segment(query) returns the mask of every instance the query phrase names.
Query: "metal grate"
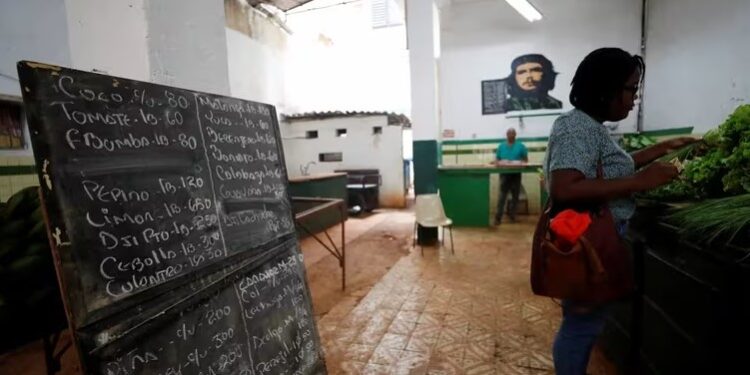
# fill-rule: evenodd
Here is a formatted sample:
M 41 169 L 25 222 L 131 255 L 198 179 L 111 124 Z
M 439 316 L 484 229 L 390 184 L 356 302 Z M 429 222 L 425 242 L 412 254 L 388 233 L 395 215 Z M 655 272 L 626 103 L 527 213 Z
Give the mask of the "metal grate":
M 22 117 L 22 109 L 20 104 L 0 101 L 0 149 L 24 149 L 24 139 Z

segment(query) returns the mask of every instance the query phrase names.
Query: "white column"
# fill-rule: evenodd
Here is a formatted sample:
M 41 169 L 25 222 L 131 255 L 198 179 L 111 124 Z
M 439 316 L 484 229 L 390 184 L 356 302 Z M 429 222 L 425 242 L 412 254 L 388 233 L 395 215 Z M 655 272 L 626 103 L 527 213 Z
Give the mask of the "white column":
M 439 118 L 438 113 L 437 56 L 439 52 L 439 17 L 437 8 L 432 0 L 407 0 L 407 33 L 410 62 L 411 84 L 411 117 L 414 141 L 427 140 L 437 140 L 439 136 Z
M 439 17 L 436 6 L 432 0 L 406 0 L 407 12 L 407 33 L 410 62 L 411 84 L 411 117 L 413 132 L 413 146 L 414 186 L 416 194 L 428 194 L 437 192 L 438 168 L 439 127 L 438 104 L 437 65 L 436 59 L 439 51 Z M 420 244 L 430 244 L 437 240 L 438 232 L 436 228 L 428 228 L 420 226 L 418 232 L 418 240 Z

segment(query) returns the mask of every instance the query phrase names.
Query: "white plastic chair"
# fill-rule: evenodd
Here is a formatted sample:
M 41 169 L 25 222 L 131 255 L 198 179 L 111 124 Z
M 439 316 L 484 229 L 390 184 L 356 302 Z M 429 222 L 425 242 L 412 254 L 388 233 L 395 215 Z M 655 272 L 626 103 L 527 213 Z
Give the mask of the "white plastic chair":
M 430 228 L 442 228 L 442 243 L 444 246 L 445 232 L 445 227 L 449 228 L 451 243 L 451 250 L 454 255 L 455 253 L 453 245 L 452 226 L 452 220 L 446 216 L 439 194 L 424 194 L 416 196 L 415 213 L 415 221 L 413 243 L 413 247 L 416 246 L 418 226 Z M 423 246 L 421 248 L 422 256 L 424 253 Z

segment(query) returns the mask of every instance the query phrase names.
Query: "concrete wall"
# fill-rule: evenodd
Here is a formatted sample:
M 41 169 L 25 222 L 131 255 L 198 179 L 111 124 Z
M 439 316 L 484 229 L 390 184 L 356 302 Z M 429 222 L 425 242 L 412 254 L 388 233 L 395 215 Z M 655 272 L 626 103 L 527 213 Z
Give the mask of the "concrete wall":
M 70 64 L 65 64 L 77 69 L 89 71 L 95 69 L 112 75 L 139 80 L 149 80 L 150 72 L 148 57 L 147 31 L 148 27 L 144 0 L 103 1 L 93 0 L 66 0 L 67 27 L 69 35 Z M 58 13 L 49 16 L 60 18 L 64 16 Z M 49 28 L 49 32 L 59 32 L 58 30 Z
M 16 61 L 26 59 L 52 63 L 87 71 L 95 70 L 111 75 L 228 95 L 229 88 L 224 10 L 221 2 L 197 0 L 127 0 L 109 1 L 87 0 L 44 1 L 38 0 L 3 0 L 0 6 L 0 95 L 21 96 L 15 66 Z M 0 200 L 5 200 L 12 193 L 26 186 L 38 184 L 32 171 L 34 163 L 30 143 L 25 150 L 0 151 Z
M 20 60 L 30 60 L 48 62 L 63 65 L 71 65 L 68 30 L 65 5 L 63 1 L 33 0 L 2 0 L 0 4 L 0 95 L 6 95 L 20 98 L 21 92 L 15 63 Z M 37 178 L 33 171 L 34 162 L 28 132 L 25 131 L 25 149 L 17 150 L 0 150 L 0 201 L 5 201 L 12 194 L 28 186 L 38 185 Z
M 644 102 L 644 128 L 648 130 L 690 126 L 694 126 L 696 132 L 703 132 L 720 124 L 737 106 L 750 101 L 750 77 L 747 73 L 750 54 L 748 39 L 750 35 L 750 3 L 746 0 L 725 0 L 713 1 L 689 0 L 657 0 L 649 2 L 647 36 L 647 73 Z
M 406 206 L 403 171 L 402 126 L 387 126 L 387 116 L 369 116 L 319 120 L 295 120 L 290 123 L 283 123 L 281 127 L 287 168 L 290 177 L 303 176 L 300 167 L 309 166 L 308 172 L 312 174 L 332 172 L 337 169 L 355 169 L 378 168 L 383 179 L 379 197 L 381 206 L 400 208 Z M 318 162 L 318 153 L 341 152 L 343 157 L 341 162 Z M 305 139 L 305 133 L 310 130 L 318 130 L 318 139 Z M 341 138 L 336 136 L 336 129 L 347 129 L 347 137 Z M 382 127 L 382 134 L 373 136 L 373 129 L 376 125 Z
M 266 17 L 234 0 L 225 0 L 225 9 L 227 21 L 227 27 L 225 27 L 228 71 L 231 95 L 235 97 L 271 104 L 276 106 L 279 113 L 285 112 L 285 82 L 286 53 L 288 34 L 283 29 Z
M 197 90 L 228 94 L 227 47 L 223 6 L 220 2 L 193 0 L 127 0 L 109 1 L 87 0 L 46 1 L 36 0 L 8 0 L 0 4 L 0 74 L 15 76 L 15 61 L 22 59 L 38 60 L 90 71 L 95 70 L 118 76 L 173 85 Z M 18 82 L 5 77 L 0 77 L 0 94 L 19 95 Z
M 441 123 L 442 129 L 454 129 L 456 139 L 502 138 L 510 125 L 516 128 L 520 137 L 547 136 L 555 116 L 525 119 L 522 129 L 517 119 L 507 119 L 504 114 L 481 115 L 481 81 L 509 76 L 511 61 L 518 56 L 530 53 L 541 53 L 551 60 L 558 75 L 555 88 L 549 95 L 562 101 L 565 110 L 572 108 L 568 101 L 569 85 L 577 66 L 586 54 L 599 47 L 620 47 L 632 53 L 638 53 L 640 44 L 641 0 L 578 0 L 574 1 L 536 0 L 534 2 L 545 17 L 541 21 L 529 23 L 504 1 L 455 2 L 441 8 L 442 54 L 439 62 Z M 619 131 L 631 131 L 635 129 L 637 113 L 633 112 L 630 117 L 620 124 Z
M 226 33 L 231 96 L 275 105 L 278 112 L 283 112 L 285 103 L 284 70 L 284 53 L 283 49 L 267 45 L 230 28 L 226 28 Z
M 150 0 L 147 4 L 147 9 L 149 61 L 151 66 L 151 81 L 168 85 L 224 95 L 229 95 L 229 87 L 227 65 L 227 45 L 225 31 L 224 5 L 218 1 Z
M 16 62 L 23 59 L 49 62 L 64 65 L 70 65 L 70 55 L 68 45 L 68 30 L 65 6 L 63 2 L 43 0 L 3 0 L 0 4 L 0 74 L 0 94 L 17 96 L 21 95 L 20 87 L 17 80 Z M 43 24 L 45 27 L 36 27 Z

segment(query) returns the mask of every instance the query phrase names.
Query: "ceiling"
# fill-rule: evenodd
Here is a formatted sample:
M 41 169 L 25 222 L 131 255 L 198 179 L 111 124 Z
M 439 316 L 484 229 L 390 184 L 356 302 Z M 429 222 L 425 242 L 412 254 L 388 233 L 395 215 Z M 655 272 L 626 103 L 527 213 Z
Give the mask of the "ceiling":
M 312 0 L 247 0 L 248 4 L 254 7 L 263 3 L 272 5 L 281 10 L 285 11 L 285 12 L 305 4 Z
M 590 30 L 595 26 L 600 27 L 605 34 L 610 29 L 617 29 L 616 25 L 602 25 L 603 20 L 610 22 L 630 22 L 635 19 L 633 15 L 640 7 L 642 0 L 529 0 L 542 14 L 544 18 L 540 21 L 531 23 L 524 18 L 504 0 L 439 0 L 441 31 L 441 39 L 444 45 L 480 45 L 493 44 L 493 40 L 501 39 L 505 35 L 520 33 L 527 33 L 546 38 L 553 38 L 561 30 Z
M 640 5 L 642 0 L 529 0 L 544 16 L 543 20 L 535 23 L 529 23 L 504 0 L 437 0 L 437 4 L 441 12 L 441 26 L 445 29 L 488 29 L 505 30 L 509 28 L 536 29 L 536 25 L 541 24 L 573 25 L 610 15 L 601 12 L 612 7 L 607 4 L 618 4 L 629 9 L 635 4 Z

